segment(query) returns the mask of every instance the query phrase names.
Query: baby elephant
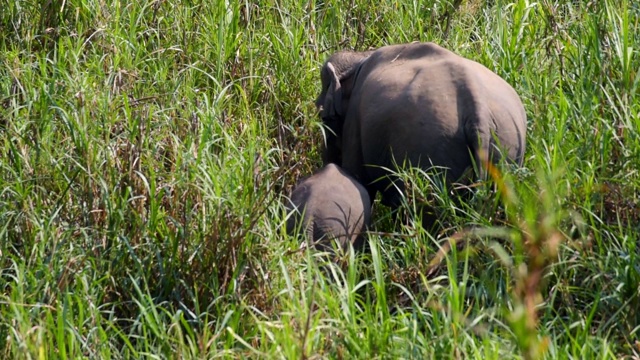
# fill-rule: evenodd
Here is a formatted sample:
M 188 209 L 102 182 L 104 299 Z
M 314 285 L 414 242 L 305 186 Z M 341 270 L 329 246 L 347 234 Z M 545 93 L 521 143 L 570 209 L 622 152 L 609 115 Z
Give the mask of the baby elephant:
M 360 249 L 364 243 L 363 233 L 369 224 L 371 215 L 371 202 L 368 193 L 364 187 L 338 166 L 334 164 L 329 164 L 318 172 L 300 182 L 293 191 L 290 198 L 289 210 L 295 210 L 288 219 L 286 225 L 288 233 L 292 235 L 301 230 L 319 251 L 332 251 L 332 241 L 336 239 L 340 250 L 347 251 L 351 242 L 355 249 Z

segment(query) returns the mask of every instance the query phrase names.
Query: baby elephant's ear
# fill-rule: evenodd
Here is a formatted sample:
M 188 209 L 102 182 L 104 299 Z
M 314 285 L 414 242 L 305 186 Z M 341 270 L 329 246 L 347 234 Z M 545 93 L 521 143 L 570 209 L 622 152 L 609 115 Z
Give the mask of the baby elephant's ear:
M 342 88 L 340 83 L 340 79 L 337 73 L 335 68 L 331 62 L 327 62 L 326 67 L 329 74 L 330 84 L 326 94 L 324 106 L 324 110 L 329 117 L 335 117 L 341 115 L 342 109 Z

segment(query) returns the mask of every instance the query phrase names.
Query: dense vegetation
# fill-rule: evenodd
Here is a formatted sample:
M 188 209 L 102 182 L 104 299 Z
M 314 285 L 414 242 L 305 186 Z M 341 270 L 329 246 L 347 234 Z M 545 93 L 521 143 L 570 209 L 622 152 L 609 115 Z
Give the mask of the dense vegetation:
M 376 2 L 323 0 L 207 1 L 1 0 L 0 10 L 0 358 L 139 358 L 143 357 L 390 358 L 615 358 L 640 356 L 640 23 L 640 4 L 629 0 L 570 1 L 438 0 Z M 434 188 L 426 175 L 408 172 L 412 196 L 406 197 L 409 214 L 419 201 L 434 201 L 443 213 L 443 231 L 430 235 L 415 222 L 393 223 L 386 208 L 377 203 L 369 253 L 349 257 L 331 271 L 320 271 L 312 253 L 297 251 L 299 241 L 284 234 L 282 198 L 299 178 L 319 167 L 323 132 L 314 106 L 321 62 L 339 48 L 360 50 L 413 40 L 432 41 L 486 65 L 513 85 L 523 99 L 529 120 L 525 167 L 493 170 L 491 184 L 478 184 L 476 196 L 463 205 L 449 199 L 446 190 Z

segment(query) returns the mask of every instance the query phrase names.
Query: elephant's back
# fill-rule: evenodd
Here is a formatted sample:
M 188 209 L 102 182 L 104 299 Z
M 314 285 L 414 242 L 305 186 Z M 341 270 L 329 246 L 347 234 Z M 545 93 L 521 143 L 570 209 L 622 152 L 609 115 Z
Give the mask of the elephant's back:
M 412 43 L 388 45 L 380 48 L 372 52 L 369 58 L 374 62 L 379 64 L 384 63 L 390 63 L 416 60 L 423 61 L 430 58 L 436 59 L 449 58 L 454 58 L 459 57 L 457 54 L 434 43 L 430 42 L 412 42 Z
M 311 180 L 314 183 L 310 187 L 312 190 L 310 195 L 316 203 L 320 204 L 319 208 L 327 212 L 324 214 L 318 214 L 326 217 L 335 216 L 335 212 L 341 209 L 349 209 L 355 213 L 363 213 L 369 200 L 368 194 L 364 186 L 348 174 L 341 168 L 334 164 L 328 164 L 321 172 L 315 175 Z
M 298 211 L 298 217 L 292 217 L 286 227 L 296 228 L 298 221 L 303 221 L 305 229 L 310 229 L 313 240 L 320 240 L 325 234 L 337 237 L 348 237 L 353 240 L 363 231 L 370 218 L 370 203 L 368 193 L 363 186 L 335 164 L 329 164 L 318 172 L 300 183 L 292 192 L 291 201 Z M 304 218 L 300 218 L 300 214 L 304 214 Z
M 428 42 L 424 43 L 415 42 L 415 43 L 392 45 L 382 47 L 372 53 L 362 65 L 358 77 L 366 82 L 371 81 L 376 82 L 383 86 L 387 93 L 403 87 L 417 87 L 421 93 L 439 93 L 443 91 L 443 87 L 448 87 L 450 92 L 461 87 L 470 88 L 474 95 L 480 97 L 497 93 L 507 94 L 512 102 L 521 106 L 520 99 L 513 87 L 497 74 L 482 64 L 470 59 L 465 58 L 436 44 Z M 429 86 L 420 89 L 423 84 Z
M 415 166 L 424 167 L 426 162 L 449 168 L 451 177 L 455 178 L 463 173 L 473 163 L 469 153 L 469 123 L 496 120 L 503 123 L 497 131 L 499 136 L 504 135 L 506 145 L 514 150 L 509 154 L 516 160 L 521 159 L 524 149 L 524 135 L 526 128 L 526 117 L 520 98 L 512 87 L 499 76 L 479 63 L 459 56 L 434 44 L 419 43 L 380 48 L 364 63 L 352 97 L 353 111 L 350 115 L 359 122 L 363 145 L 363 159 L 365 163 L 389 166 L 407 159 Z

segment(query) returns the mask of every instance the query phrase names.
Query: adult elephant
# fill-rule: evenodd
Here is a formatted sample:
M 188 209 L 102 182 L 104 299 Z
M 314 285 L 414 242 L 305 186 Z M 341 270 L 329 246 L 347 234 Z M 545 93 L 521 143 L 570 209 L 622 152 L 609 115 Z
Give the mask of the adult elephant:
M 503 158 L 517 164 L 522 164 L 525 148 L 526 116 L 521 100 L 513 88 L 500 77 L 479 63 L 464 58 L 433 43 L 412 43 L 386 46 L 373 51 L 363 52 L 342 51 L 332 54 L 321 69 L 322 90 L 316 102 L 321 118 L 328 129 L 323 157 L 324 163 L 336 163 L 364 184 L 373 200 L 377 192 L 382 192 L 382 204 L 396 208 L 400 205 L 405 185 L 389 173 L 399 164 L 406 164 L 424 169 L 435 167 L 446 169 L 446 182 L 469 181 L 468 173 L 483 178 L 482 163 L 488 159 L 494 163 Z

